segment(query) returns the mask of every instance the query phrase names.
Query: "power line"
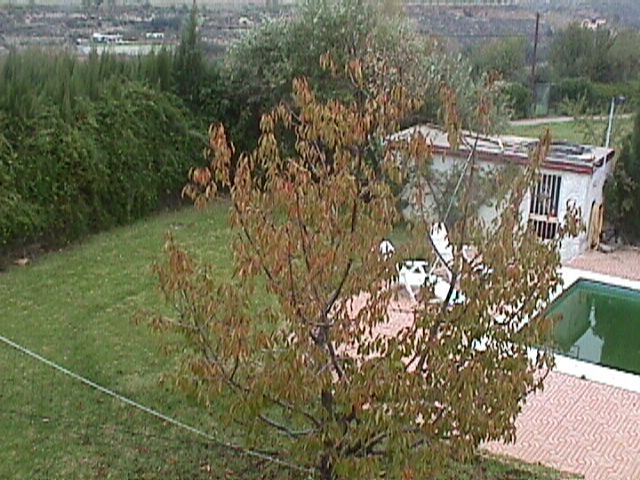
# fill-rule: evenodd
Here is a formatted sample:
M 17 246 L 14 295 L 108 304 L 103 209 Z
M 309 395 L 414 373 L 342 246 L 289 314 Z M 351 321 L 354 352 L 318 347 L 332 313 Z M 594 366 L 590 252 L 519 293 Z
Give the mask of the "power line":
M 312 473 L 311 469 L 305 468 L 257 451 L 246 449 L 217 438 L 212 435 L 139 403 L 92 381 L 55 363 L 1 335 L 0 336 L 0 341 L 26 355 L 100 392 L 159 419 L 204 438 L 211 442 L 239 453 L 245 455 L 274 463 L 287 468 L 307 473 Z

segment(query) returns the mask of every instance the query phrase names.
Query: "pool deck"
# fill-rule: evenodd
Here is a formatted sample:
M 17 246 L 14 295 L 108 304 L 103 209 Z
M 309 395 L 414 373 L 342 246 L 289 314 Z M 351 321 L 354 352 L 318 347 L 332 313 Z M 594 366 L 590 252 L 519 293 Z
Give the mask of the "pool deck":
M 529 396 L 516 422 L 517 439 L 514 444 L 489 443 L 481 447 L 493 453 L 514 457 L 526 462 L 539 463 L 582 476 L 588 480 L 627 480 L 640 479 L 640 393 L 628 388 L 622 388 L 594 381 L 587 380 L 555 370 L 549 374 L 543 391 Z M 569 263 L 563 271 L 569 284 L 581 277 L 604 281 L 637 289 L 640 281 L 640 249 L 624 249 L 612 253 L 588 252 Z M 563 360 L 557 357 L 559 367 Z M 635 376 L 636 383 L 640 377 Z
M 511 444 L 493 442 L 482 445 L 482 449 L 495 454 L 510 456 L 529 463 L 539 463 L 590 480 L 640 480 L 640 377 L 563 357 L 556 356 L 556 369 L 547 376 L 544 390 L 528 396 L 521 412 L 516 421 L 516 442 Z M 586 278 L 640 290 L 640 249 L 626 249 L 610 253 L 588 252 L 564 266 L 561 271 L 566 288 L 579 279 Z M 396 307 L 390 313 L 390 322 L 381 327 L 381 332 L 392 337 L 403 326 L 412 321 L 409 312 L 412 305 L 407 298 L 400 298 Z
M 640 281 L 640 248 L 626 247 L 610 253 L 603 253 L 596 251 L 587 251 L 570 262 L 565 266 L 576 269 L 590 271 L 595 273 L 624 278 L 630 280 Z
M 516 421 L 516 442 L 512 444 L 489 443 L 481 447 L 492 453 L 513 457 L 529 463 L 538 463 L 582 476 L 588 480 L 627 480 L 640 479 L 640 394 L 551 371 L 545 382 L 545 390 L 529 396 L 523 409 Z

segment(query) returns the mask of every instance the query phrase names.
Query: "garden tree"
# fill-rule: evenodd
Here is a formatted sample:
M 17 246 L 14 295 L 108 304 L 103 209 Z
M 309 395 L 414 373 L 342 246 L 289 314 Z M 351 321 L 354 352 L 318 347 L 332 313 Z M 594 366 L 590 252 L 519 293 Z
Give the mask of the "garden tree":
M 622 235 L 629 241 L 636 242 L 640 240 L 640 114 L 636 112 L 633 130 L 630 134 L 623 145 L 621 153 L 616 163 L 612 178 L 608 181 L 606 191 L 606 210 L 607 219 L 611 221 Z
M 618 33 L 612 46 L 609 52 L 610 70 L 607 80 L 611 82 L 622 82 L 637 81 L 640 74 L 640 50 L 638 47 L 640 44 L 640 32 L 632 30 L 623 30 Z
M 197 107 L 201 99 L 200 90 L 203 85 L 206 73 L 206 69 L 201 42 L 198 30 L 198 8 L 195 0 L 194 0 L 192 6 L 188 19 L 182 29 L 181 40 L 174 57 L 174 77 L 176 92 L 192 109 Z
M 606 81 L 608 77 L 610 68 L 609 61 L 609 52 L 615 40 L 615 36 L 607 29 L 592 30 L 583 28 L 578 23 L 572 23 L 566 29 L 562 30 L 553 38 L 550 55 L 550 63 L 556 76 L 560 78 L 570 78 L 585 77 L 592 81 Z
M 378 58 L 395 65 L 408 91 L 415 97 L 423 100 L 423 107 L 411 121 L 437 120 L 442 117 L 440 95 L 433 95 L 444 83 L 455 90 L 458 95 L 461 123 L 468 128 L 477 95 L 484 82 L 469 77 L 470 67 L 461 57 L 454 58 L 434 49 L 432 43 L 418 34 L 404 16 L 396 1 L 368 0 L 308 0 L 301 5 L 292 19 L 267 23 L 249 34 L 230 51 L 225 63 L 231 97 L 230 104 L 234 106 L 229 134 L 241 150 L 254 148 L 260 133 L 260 115 L 282 102 L 291 103 L 290 86 L 293 79 L 299 76 L 307 77 L 319 99 L 349 100 L 355 93 L 351 84 L 329 74 L 318 65 L 318 58 L 328 52 L 337 64 L 345 64 L 350 58 L 375 54 Z
M 174 59 L 171 51 L 163 46 L 158 51 L 152 50 L 148 55 L 137 57 L 138 69 L 140 74 L 149 84 L 158 88 L 162 91 L 172 91 L 173 87 Z
M 401 15 L 394 11 L 392 2 L 377 0 L 308 0 L 299 5 L 293 18 L 266 23 L 247 35 L 244 39 L 231 49 L 226 59 L 226 69 L 233 97 L 230 103 L 238 109 L 233 114 L 236 119 L 230 127 L 232 136 L 242 147 L 253 148 L 260 134 L 259 124 L 261 114 L 282 102 L 290 102 L 290 88 L 292 80 L 299 76 L 306 76 L 315 87 L 318 96 L 346 99 L 352 92 L 351 85 L 342 81 L 337 81 L 319 66 L 318 58 L 327 52 L 340 64 L 346 63 L 347 59 L 362 54 L 365 50 L 373 50 L 388 58 L 398 53 L 398 61 L 404 59 L 399 52 L 410 39 L 410 31 Z
M 422 103 L 417 116 L 413 117 L 411 123 L 415 123 L 428 121 L 439 124 L 446 123 L 449 110 L 443 99 L 449 98 L 448 92 L 455 97 L 456 115 L 456 124 L 462 129 L 481 131 L 492 133 L 503 130 L 509 111 L 509 101 L 504 90 L 496 81 L 496 74 L 483 74 L 478 78 L 474 78 L 472 65 L 461 55 L 453 56 L 437 50 L 430 55 L 417 58 L 419 68 L 415 82 L 423 87 L 411 91 Z M 482 102 L 487 108 L 482 117 L 477 116 L 478 103 Z
M 497 72 L 504 80 L 513 81 L 523 81 L 522 74 L 525 67 L 527 56 L 527 43 L 524 38 L 514 37 L 487 43 L 478 47 L 471 52 L 470 60 L 476 74 L 492 72 Z
M 185 103 L 196 116 L 196 121 L 206 126 L 211 122 L 226 119 L 228 115 L 229 93 L 227 85 L 218 62 L 210 62 L 206 60 L 204 48 L 199 29 L 199 15 L 197 5 L 194 0 L 187 20 L 183 25 L 180 44 L 171 59 L 169 53 L 164 49 L 143 59 L 143 71 L 150 80 L 158 82 L 160 87 L 164 88 L 167 83 L 166 68 L 171 67 L 170 85 L 172 89 Z
M 477 47 L 469 54 L 469 61 L 472 66 L 475 78 L 489 73 L 498 75 L 504 82 L 502 92 L 513 117 L 522 118 L 528 116 L 531 107 L 532 97 L 529 87 L 523 86 L 527 81 L 526 76 L 527 44 L 524 38 L 515 37 L 502 40 L 497 40 Z
M 500 217 L 485 230 L 473 215 L 463 216 L 449 231 L 455 254 L 452 284 L 468 298 L 464 304 L 450 306 L 430 301 L 434 293 L 426 287 L 420 300 L 403 313 L 397 311 L 393 292 L 385 287 L 395 271 L 393 261 L 380 258 L 377 245 L 400 221 L 392 185 L 403 182 L 407 168 L 423 176 L 433 160 L 430 145 L 422 136 L 392 137 L 404 117 L 417 106 L 400 81 L 398 69 L 371 56 L 349 62 L 346 75 L 358 93 L 348 101 L 320 100 L 303 77 L 293 82 L 293 102 L 279 105 L 261 118 L 261 136 L 255 151 L 242 155 L 235 171 L 230 170 L 234 149 L 221 125 L 212 125 L 207 156 L 210 164 L 193 170 L 185 193 L 202 206 L 221 188 L 230 190 L 230 220 L 237 237 L 233 244 L 234 276 L 229 280 L 216 277 L 211 265 L 197 261 L 171 239 L 167 244 L 167 258 L 156 266 L 162 290 L 175 313 L 153 316 L 154 327 L 180 333 L 181 366 L 176 372 L 176 384 L 199 400 L 220 423 L 216 432 L 237 450 L 258 455 L 316 478 L 424 478 L 452 456 L 466 458 L 482 440 L 514 439 L 514 422 L 527 392 L 537 389 L 551 360 L 546 354 L 529 360 L 526 346 L 541 339 L 546 322 L 538 321 L 521 330 L 519 326 L 543 307 L 551 291 L 559 285 L 557 241 L 540 243 L 519 217 L 519 206 L 549 143 L 545 138 L 531 154 L 532 167 L 517 177 L 503 201 Z M 397 254 L 435 258 L 426 241 L 421 214 L 410 233 L 410 245 L 398 249 Z M 454 148 L 460 141 L 455 94 L 443 89 L 449 139 Z M 475 243 L 492 272 L 483 275 L 461 260 L 462 244 Z M 367 160 L 373 139 L 383 139 L 381 168 L 372 168 Z M 480 98 L 476 111 L 486 132 L 489 96 Z M 476 166 L 474 161 L 464 181 L 464 198 L 472 196 Z M 283 149 L 280 139 L 284 133 L 295 137 L 295 150 Z M 323 65 L 340 77 L 341 71 L 325 55 Z M 389 324 L 393 312 L 401 317 L 401 323 Z M 418 193 L 416 203 L 425 208 Z

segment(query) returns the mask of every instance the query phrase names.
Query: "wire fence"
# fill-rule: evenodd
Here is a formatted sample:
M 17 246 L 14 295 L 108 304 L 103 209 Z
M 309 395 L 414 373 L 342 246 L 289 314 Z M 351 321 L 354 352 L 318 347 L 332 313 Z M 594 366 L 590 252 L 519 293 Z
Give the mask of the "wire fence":
M 209 439 L 206 434 L 169 417 L 163 418 L 162 414 L 119 395 L 63 369 L 35 354 L 31 355 L 19 350 L 0 337 L 0 388 L 0 478 L 17 479 L 133 478 L 140 479 L 163 478 L 238 478 L 255 468 L 256 461 L 238 457 Z

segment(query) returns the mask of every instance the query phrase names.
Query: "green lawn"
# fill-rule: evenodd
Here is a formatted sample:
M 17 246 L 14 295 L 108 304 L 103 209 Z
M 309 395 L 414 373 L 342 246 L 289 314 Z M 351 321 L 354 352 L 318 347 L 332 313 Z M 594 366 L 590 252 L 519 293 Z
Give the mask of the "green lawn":
M 160 353 L 159 342 L 146 326 L 132 325 L 132 314 L 162 301 L 149 266 L 161 253 L 166 233 L 170 232 L 200 256 L 207 256 L 226 276 L 229 272 L 229 231 L 226 227 L 225 209 L 219 207 L 203 213 L 190 209 L 159 216 L 91 238 L 84 243 L 40 258 L 25 268 L 16 267 L 0 275 L 0 334 L 96 382 L 150 406 L 205 428 L 208 420 L 194 404 L 159 384 L 162 373 L 170 369 L 170 361 Z M 207 477 L 207 458 L 220 456 L 188 434 L 114 401 L 0 344 L 0 412 L 0 429 L 3 446 L 0 450 L 0 478 L 141 478 Z
M 545 129 L 549 128 L 552 136 L 552 141 L 566 141 L 578 143 L 602 145 L 605 137 L 607 126 L 607 120 L 585 120 L 557 123 L 552 123 L 530 126 L 510 126 L 506 133 L 522 136 L 537 138 L 541 136 Z M 629 118 L 616 118 L 612 134 L 611 146 L 617 147 L 626 134 L 631 131 L 633 121 Z
M 161 255 L 166 232 L 170 232 L 198 256 L 212 262 L 222 275 L 230 275 L 230 233 L 225 220 L 226 205 L 219 204 L 203 213 L 190 209 L 159 215 L 131 226 L 92 237 L 83 243 L 39 258 L 26 267 L 14 267 L 0 274 L 0 334 L 100 384 L 204 430 L 211 431 L 210 418 L 195 403 L 160 382 L 163 373 L 171 369 L 171 360 L 160 353 L 160 341 L 147 327 L 134 325 L 131 320 L 134 313 L 160 304 L 161 299 L 149 266 Z M 0 478 L 30 479 L 35 478 L 265 478 L 264 468 L 209 445 L 190 434 L 112 399 L 0 343 Z M 542 479 L 559 478 L 555 473 L 479 457 L 474 463 L 456 467 L 449 478 L 464 479 Z

